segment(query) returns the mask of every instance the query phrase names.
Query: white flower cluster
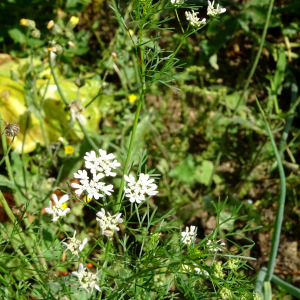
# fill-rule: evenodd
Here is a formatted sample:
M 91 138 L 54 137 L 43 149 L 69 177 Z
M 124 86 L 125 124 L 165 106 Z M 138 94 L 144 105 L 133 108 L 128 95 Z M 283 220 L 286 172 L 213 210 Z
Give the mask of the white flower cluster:
M 96 274 L 92 273 L 86 271 L 86 268 L 83 268 L 83 264 L 81 262 L 78 267 L 78 271 L 72 272 L 73 275 L 78 277 L 78 279 L 81 285 L 79 288 L 83 288 L 88 294 L 90 288 L 92 293 L 94 288 L 100 291 L 100 289 L 98 285 L 97 286 L 97 282 L 99 279 L 97 276 L 97 274 L 102 270 L 99 270 Z
M 207 13 L 208 16 L 215 17 L 222 13 L 223 13 L 227 10 L 224 8 L 219 8 L 219 4 L 218 3 L 216 10 L 214 7 L 214 2 L 216 1 L 212 1 L 212 3 L 208 0 L 208 4 Z
M 195 233 L 196 226 L 191 226 L 189 230 L 189 227 L 186 227 L 186 231 L 181 233 L 182 237 L 182 242 L 185 244 L 190 245 L 195 242 L 195 237 L 196 231 Z
M 98 199 L 103 196 L 102 192 L 110 196 L 113 191 L 113 185 L 105 185 L 105 183 L 99 181 L 106 176 L 116 176 L 116 173 L 111 171 L 121 165 L 118 163 L 113 154 L 107 154 L 106 150 L 99 149 L 99 156 L 97 156 L 95 151 L 87 152 L 84 157 L 85 161 L 85 167 L 91 171 L 92 175 L 92 179 L 89 178 L 87 171 L 83 170 L 79 170 L 78 173 L 74 173 L 74 177 L 80 179 L 80 184 L 72 183 L 72 187 L 77 188 L 75 193 L 80 196 L 85 190 L 87 193 L 89 198 L 93 198 Z
M 128 183 L 128 188 L 124 187 L 125 193 L 126 193 L 126 197 L 130 198 L 129 201 L 133 203 L 135 203 L 133 202 L 139 203 L 142 201 L 146 200 L 145 195 L 146 193 L 149 197 L 151 195 L 155 195 L 159 192 L 157 190 L 156 192 L 157 186 L 157 185 L 153 183 L 155 179 L 148 179 L 151 177 L 147 174 L 140 173 L 139 178 L 139 179 L 136 183 L 135 177 L 130 174 L 129 176 L 125 175 L 124 176 L 125 179 Z
M 97 216 L 96 221 L 98 221 L 103 234 L 110 237 L 111 236 L 112 236 L 115 231 L 119 231 L 120 230 L 117 225 L 123 222 L 123 219 L 120 218 L 122 214 L 120 213 L 113 216 L 112 217 L 108 211 L 107 214 L 108 215 L 107 217 L 105 211 L 102 207 L 100 211 L 96 214 Z
M 52 198 L 55 203 L 55 206 L 52 206 L 52 201 L 49 201 L 49 208 L 45 208 L 45 210 L 47 213 L 52 215 L 52 220 L 53 222 L 57 221 L 64 216 L 65 216 L 68 211 L 70 211 L 70 208 L 65 208 L 61 205 L 63 204 L 70 199 L 68 195 L 63 195 L 59 201 L 56 194 L 52 194 Z
M 80 258 L 79 253 L 79 251 L 82 251 L 84 247 L 87 242 L 87 238 L 85 238 L 82 242 L 79 240 L 75 238 L 76 232 L 76 230 L 75 230 L 72 238 L 69 237 L 70 242 L 68 243 L 62 242 L 63 245 L 67 246 L 66 250 L 65 248 L 65 251 L 70 250 L 72 254 L 78 256 L 76 257 Z
M 113 185 L 107 185 L 106 187 L 105 183 L 99 181 L 99 180 L 106 176 L 101 173 L 97 174 L 97 176 L 94 172 L 92 180 L 90 179 L 86 171 L 84 170 L 79 170 L 78 173 L 74 173 L 74 177 L 82 180 L 80 180 L 81 185 L 76 183 L 72 183 L 72 187 L 76 188 L 78 189 L 74 192 L 80 196 L 85 190 L 87 193 L 89 198 L 92 198 L 99 199 L 99 197 L 103 197 L 103 193 L 100 193 L 101 191 L 110 196 L 112 191 L 113 193 Z
M 212 245 L 212 241 L 210 240 L 208 240 L 206 244 L 208 246 L 208 250 L 211 252 L 213 252 L 222 251 L 223 249 L 218 247 L 214 247 L 216 246 Z M 220 246 L 225 246 L 225 243 L 222 242 L 221 244 L 220 242 Z M 217 244 L 222 240 L 219 240 L 215 243 Z
M 177 7 L 185 3 L 183 2 L 186 0 L 171 0 L 171 3 L 175 6 Z
M 200 21 L 200 18 L 197 17 L 198 12 L 195 13 L 193 9 L 192 12 L 185 12 L 186 18 L 189 22 L 191 26 L 196 27 L 200 27 L 202 25 L 206 24 L 206 20 L 205 18 Z
M 118 163 L 113 154 L 107 154 L 105 150 L 99 149 L 99 156 L 96 155 L 95 151 L 91 151 L 89 154 L 88 151 L 84 157 L 85 161 L 86 159 L 85 166 L 86 168 L 90 170 L 92 174 L 103 173 L 105 173 L 105 176 L 110 176 L 115 177 L 116 173 L 111 171 L 113 170 L 111 169 L 115 169 L 120 166 L 120 163 Z

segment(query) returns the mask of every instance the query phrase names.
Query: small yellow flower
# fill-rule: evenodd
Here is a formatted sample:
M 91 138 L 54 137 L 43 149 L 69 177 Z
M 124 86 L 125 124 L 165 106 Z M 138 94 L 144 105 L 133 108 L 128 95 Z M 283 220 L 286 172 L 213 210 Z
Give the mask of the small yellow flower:
M 68 207 L 67 202 L 66 202 L 62 204 L 61 207 L 63 209 L 69 208 Z
M 66 155 L 70 155 L 70 154 L 74 153 L 75 150 L 74 149 L 71 145 L 66 146 L 64 147 L 65 149 L 65 153 Z
M 129 35 L 132 37 L 134 33 L 135 32 L 131 29 L 129 29 Z
M 131 94 L 128 98 L 130 103 L 134 103 L 137 99 L 137 96 L 135 94 Z
M 23 18 L 23 19 L 20 20 L 20 25 L 25 26 L 27 26 L 27 20 Z
M 51 29 L 53 27 L 54 23 L 54 22 L 55 21 L 51 20 L 48 22 L 47 29 Z
M 75 16 L 72 16 L 69 21 L 74 27 L 78 24 L 79 20 L 79 18 Z
M 91 202 L 92 200 L 92 198 L 89 198 L 86 194 L 83 199 L 83 201 L 87 203 L 87 202 Z

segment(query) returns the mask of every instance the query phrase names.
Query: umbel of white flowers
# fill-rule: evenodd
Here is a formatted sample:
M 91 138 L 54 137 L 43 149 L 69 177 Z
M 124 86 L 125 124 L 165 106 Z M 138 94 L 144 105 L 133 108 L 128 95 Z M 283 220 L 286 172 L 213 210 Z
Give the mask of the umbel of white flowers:
M 177 7 L 185 3 L 183 2 L 186 0 L 171 0 L 171 3 L 175 6 Z
M 74 177 L 80 179 L 81 184 L 73 183 L 70 185 L 75 188 L 76 188 L 75 193 L 80 196 L 85 190 L 88 194 L 88 198 L 93 198 L 98 199 L 103 196 L 103 194 L 99 192 L 103 192 L 108 195 L 111 195 L 111 192 L 113 192 L 113 185 L 108 185 L 106 186 L 104 182 L 100 182 L 100 178 L 101 179 L 106 176 L 105 175 L 101 173 L 97 174 L 97 176 L 94 172 L 92 175 L 93 177 L 91 180 L 89 177 L 86 170 L 79 170 L 78 173 L 74 173 Z
M 200 21 L 200 20 L 197 16 L 198 12 L 195 13 L 193 9 L 192 12 L 185 12 L 186 18 L 189 22 L 191 26 L 196 27 L 196 28 L 201 26 L 202 25 L 206 24 L 206 20 L 205 18 Z M 219 4 L 218 3 L 216 10 L 214 7 L 214 1 L 210 2 L 209 0 L 208 1 L 207 15 L 211 17 L 216 17 L 220 14 L 225 12 L 227 10 L 224 8 L 219 8 Z M 176 3 L 176 0 L 175 1 Z
M 222 13 L 223 13 L 227 10 L 224 8 L 219 8 L 219 4 L 218 3 L 216 10 L 214 7 L 214 2 L 216 1 L 212 1 L 212 3 L 208 0 L 207 16 L 208 15 L 212 17 L 215 17 Z
M 155 179 L 148 179 L 151 177 L 147 174 L 140 173 L 139 175 L 139 179 L 140 180 L 136 181 L 134 176 L 130 174 L 129 176 L 125 175 L 124 176 L 125 180 L 127 181 L 128 187 L 128 188 L 124 187 L 126 197 L 128 197 L 130 202 L 135 203 L 133 202 L 140 203 L 145 200 L 146 200 L 145 195 L 146 193 L 149 197 L 151 195 L 155 195 L 159 192 L 157 190 L 156 192 L 157 185 L 153 183 Z
M 195 13 L 193 9 L 191 14 L 191 12 L 185 12 L 186 18 L 189 22 L 191 26 L 196 27 L 200 27 L 200 26 L 205 24 L 206 23 L 206 19 L 204 18 L 201 22 L 200 20 L 197 16 L 198 12 Z
M 115 231 L 119 231 L 120 230 L 118 226 L 117 225 L 123 222 L 123 219 L 120 218 L 122 214 L 120 213 L 117 214 L 113 216 L 112 217 L 108 211 L 107 213 L 107 217 L 105 211 L 102 207 L 100 211 L 96 214 L 97 216 L 96 221 L 98 221 L 103 234 L 109 237 L 112 236 Z
M 68 238 L 70 241 L 70 243 L 67 243 L 63 242 L 61 243 L 67 247 L 65 250 L 65 251 L 70 250 L 72 254 L 78 256 L 76 257 L 80 258 L 79 253 L 79 251 L 82 251 L 84 247 L 87 242 L 87 238 L 85 238 L 82 242 L 79 240 L 75 238 L 76 232 L 76 230 L 75 230 L 72 238 L 68 237 Z
M 182 242 L 185 244 L 189 245 L 189 246 L 194 243 L 195 239 L 195 233 L 196 235 L 195 229 L 198 227 L 194 226 L 190 226 L 190 230 L 189 227 L 186 227 L 186 231 L 181 233 L 182 237 Z
M 45 208 L 45 210 L 47 213 L 52 215 L 52 220 L 53 222 L 57 221 L 61 218 L 66 215 L 67 212 L 70 211 L 70 208 L 63 208 L 62 204 L 69 200 L 69 196 L 67 195 L 63 195 L 59 201 L 56 194 L 52 194 L 52 198 L 55 203 L 55 206 L 52 206 L 52 201 L 49 201 L 49 208 Z
M 76 272 L 77 271 L 72 272 L 73 275 L 78 277 L 78 279 L 81 285 L 80 284 L 79 288 L 83 288 L 88 294 L 90 289 L 92 293 L 93 291 L 94 288 L 100 291 L 100 287 L 97 285 L 97 281 L 100 279 L 97 277 L 97 274 L 102 270 L 99 270 L 96 274 L 89 272 L 86 271 L 86 268 L 83 268 L 83 264 L 81 262 L 78 267 L 78 271 Z

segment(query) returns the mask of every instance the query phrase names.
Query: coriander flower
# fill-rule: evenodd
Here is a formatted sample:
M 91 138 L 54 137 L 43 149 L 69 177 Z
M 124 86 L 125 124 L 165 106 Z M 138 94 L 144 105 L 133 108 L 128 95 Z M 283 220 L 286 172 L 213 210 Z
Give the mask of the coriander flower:
M 70 250 L 72 254 L 77 256 L 79 259 L 80 257 L 78 253 L 83 250 L 84 247 L 87 242 L 87 238 L 85 238 L 82 242 L 79 240 L 75 238 L 76 232 L 76 230 L 75 230 L 72 238 L 68 237 L 68 238 L 70 241 L 70 243 L 68 243 L 62 242 L 63 245 L 67 246 L 66 250 L 65 248 L 65 251 Z
M 211 239 L 210 241 L 209 239 L 206 244 L 208 246 L 208 250 L 211 252 L 223 251 L 222 250 L 224 249 L 217 247 L 216 247 L 210 243 L 212 243 Z M 220 246 L 225 246 L 225 243 L 220 243 Z M 215 243 L 217 244 L 222 240 L 219 240 Z
M 64 216 L 65 216 L 68 211 L 70 211 L 70 208 L 64 208 L 63 205 L 65 202 L 69 200 L 69 196 L 67 195 L 63 195 L 59 201 L 56 195 L 57 194 L 52 194 L 52 198 L 55 203 L 55 206 L 52 206 L 52 201 L 49 201 L 49 207 L 45 208 L 45 210 L 48 214 L 52 214 L 53 216 L 52 220 L 53 222 L 57 221 Z
M 186 231 L 181 233 L 182 237 L 182 241 L 185 245 L 186 244 L 190 246 L 193 242 L 194 244 L 195 238 L 195 233 L 196 235 L 195 229 L 198 227 L 194 226 L 190 226 L 190 230 L 189 227 L 186 227 Z
M 148 179 L 151 177 L 147 174 L 140 173 L 139 178 L 139 179 L 136 183 L 135 177 L 130 174 L 129 176 L 125 175 L 124 176 L 125 180 L 127 181 L 128 187 L 128 188 L 124 187 L 125 193 L 126 193 L 126 197 L 130 198 L 129 201 L 133 203 L 135 203 L 133 202 L 139 203 L 142 201 L 146 200 L 145 195 L 146 193 L 149 197 L 151 195 L 155 195 L 159 192 L 155 190 L 157 189 L 157 185 L 153 183 L 155 179 Z
M 97 216 L 96 221 L 98 221 L 103 234 L 110 237 L 111 236 L 113 235 L 114 231 L 118 231 L 120 230 L 118 226 L 117 225 L 123 222 L 123 219 L 120 218 L 122 214 L 121 213 L 111 216 L 109 212 L 107 212 L 108 217 L 107 215 L 106 217 L 105 211 L 102 207 L 100 211 L 95 215 Z
M 84 157 L 85 161 L 86 159 L 85 166 L 86 168 L 91 170 L 90 171 L 94 174 L 99 173 L 105 173 L 106 176 L 116 176 L 116 173 L 110 171 L 113 169 L 115 169 L 121 165 L 121 164 L 116 161 L 118 160 L 112 160 L 116 157 L 112 154 L 107 154 L 105 150 L 99 149 L 99 152 L 100 156 L 97 156 L 95 151 L 91 151 L 89 154 L 88 151 Z
M 200 20 L 197 16 L 198 12 L 195 13 L 193 9 L 191 14 L 191 12 L 185 12 L 186 18 L 189 22 L 191 26 L 196 27 L 200 27 L 202 25 L 206 24 L 206 20 L 205 18 L 200 21 Z
M 205 270 L 201 268 L 196 267 L 194 268 L 194 272 L 195 272 L 199 275 L 203 276 L 207 278 L 209 277 L 209 273 Z M 195 264 L 194 264 L 195 266 L 197 265 Z
M 71 186 L 78 189 L 74 192 L 80 196 L 85 190 L 88 195 L 88 198 L 93 198 L 98 199 L 104 196 L 99 192 L 101 191 L 110 196 L 112 191 L 113 193 L 113 185 L 107 185 L 106 187 L 105 183 L 98 181 L 104 177 L 104 175 L 100 173 L 96 175 L 97 174 L 93 174 L 93 178 L 91 181 L 86 171 L 84 170 L 79 170 L 78 173 L 74 173 L 74 177 L 82 180 L 80 180 L 81 185 L 76 183 L 72 183 Z
M 185 3 L 183 2 L 186 0 L 171 0 L 171 3 L 175 6 L 177 7 Z
M 212 3 L 208 0 L 207 16 L 208 15 L 212 17 L 215 17 L 222 13 L 223 13 L 227 10 L 224 8 L 219 8 L 219 4 L 218 3 L 216 10 L 214 7 L 214 1 L 212 1 Z
M 81 262 L 78 267 L 78 271 L 72 272 L 73 275 L 78 277 L 78 279 L 81 285 L 79 288 L 83 288 L 87 293 L 89 293 L 89 289 L 90 287 L 92 293 L 93 291 L 94 288 L 100 291 L 100 287 L 96 284 L 99 279 L 97 276 L 97 274 L 102 270 L 100 270 L 96 273 L 87 272 L 86 269 L 87 268 L 83 268 L 83 264 Z

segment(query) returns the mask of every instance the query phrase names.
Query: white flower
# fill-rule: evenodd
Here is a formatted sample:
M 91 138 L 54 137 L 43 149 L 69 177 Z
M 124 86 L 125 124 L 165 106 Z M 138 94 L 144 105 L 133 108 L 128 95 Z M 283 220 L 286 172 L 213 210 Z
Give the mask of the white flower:
M 208 15 L 212 17 L 215 17 L 222 13 L 223 13 L 227 10 L 224 8 L 219 8 L 219 4 L 218 3 L 216 10 L 214 7 L 214 1 L 212 1 L 212 3 L 208 0 L 207 16 Z
M 181 233 L 182 237 L 182 241 L 184 244 L 191 245 L 193 242 L 194 244 L 195 238 L 195 234 L 196 234 L 195 232 L 196 226 L 190 226 L 190 230 L 189 227 L 186 227 L 186 231 Z
M 128 188 L 124 188 L 126 195 L 126 197 L 130 198 L 129 201 L 133 203 L 135 202 L 138 203 L 145 200 L 146 199 L 144 195 L 147 194 L 148 196 L 152 195 L 156 195 L 159 191 L 156 191 L 157 187 L 157 185 L 153 183 L 155 179 L 148 179 L 151 177 L 147 174 L 140 173 L 139 178 L 139 179 L 136 183 L 135 177 L 130 174 L 129 176 L 125 175 L 124 176 L 124 177 L 128 184 Z
M 69 237 L 70 243 L 68 243 L 62 242 L 63 245 L 67 246 L 66 250 L 65 248 L 65 251 L 70 250 L 72 254 L 77 256 L 79 259 L 80 257 L 78 253 L 78 252 L 83 250 L 84 247 L 87 242 L 87 238 L 85 238 L 82 242 L 79 240 L 75 238 L 76 232 L 76 230 L 75 230 L 72 238 Z
M 191 14 L 191 12 L 185 12 L 186 18 L 189 22 L 191 26 L 196 27 L 200 27 L 202 25 L 206 24 L 206 20 L 205 18 L 200 21 L 200 20 L 197 16 L 198 12 L 195 13 L 193 9 Z
M 171 3 L 175 6 L 177 7 L 185 3 L 183 2 L 186 0 L 171 0 Z
M 116 157 L 112 154 L 107 154 L 105 150 L 99 149 L 99 152 L 100 156 L 96 155 L 95 151 L 91 151 L 89 154 L 88 151 L 84 157 L 85 161 L 86 159 L 85 166 L 86 168 L 92 170 L 90 171 L 94 174 L 99 173 L 105 173 L 106 176 L 116 176 L 116 173 L 110 171 L 113 169 L 115 169 L 121 165 L 121 164 L 116 161 L 118 160 L 112 160 Z
M 65 208 L 61 205 L 70 199 L 68 195 L 64 195 L 60 198 L 59 202 L 56 194 L 52 194 L 52 198 L 55 203 L 55 206 L 52 206 L 52 201 L 49 201 L 49 208 L 45 208 L 45 210 L 48 214 L 52 214 L 53 217 L 52 220 L 54 222 L 65 216 L 68 211 L 70 211 L 70 208 Z
M 97 274 L 102 270 L 99 270 L 96 274 L 89 272 L 86 271 L 86 268 L 83 268 L 83 264 L 81 262 L 78 267 L 78 271 L 72 272 L 73 275 L 78 277 L 78 279 L 81 285 L 79 288 L 83 288 L 87 293 L 89 293 L 89 289 L 90 287 L 92 293 L 93 291 L 94 288 L 100 291 L 100 287 L 96 284 L 99 279 L 97 276 Z
M 101 191 L 110 196 L 112 191 L 113 193 L 113 185 L 109 185 L 105 186 L 105 183 L 98 181 L 104 177 L 104 175 L 100 173 L 96 175 L 94 172 L 93 177 L 91 181 L 86 171 L 84 169 L 83 171 L 79 170 L 78 173 L 74 173 L 74 177 L 77 178 L 81 179 L 80 181 L 81 185 L 76 183 L 72 183 L 71 186 L 77 189 L 75 193 L 80 196 L 85 190 L 87 193 L 89 198 L 93 198 L 98 199 L 104 196 L 99 192 Z
M 212 245 L 212 241 L 210 240 L 208 240 L 206 244 L 208 246 L 208 250 L 211 252 L 213 252 L 222 251 L 223 249 L 218 247 L 214 247 L 216 246 Z M 225 243 L 220 243 L 220 246 L 225 246 Z M 222 240 L 219 240 L 215 243 L 217 244 Z
M 201 268 L 195 267 L 194 269 L 194 273 L 195 272 L 198 274 L 207 278 L 209 277 L 209 273 L 205 270 Z M 194 264 L 195 266 L 197 265 L 195 264 Z
M 98 221 L 103 234 L 104 234 L 107 236 L 112 236 L 114 231 L 118 231 L 120 230 L 118 226 L 118 224 L 122 223 L 123 221 L 124 220 L 120 218 L 122 214 L 120 213 L 117 214 L 113 216 L 112 217 L 108 211 L 107 214 L 108 215 L 107 217 L 105 211 L 102 207 L 100 211 L 96 214 L 97 216 L 96 221 Z

